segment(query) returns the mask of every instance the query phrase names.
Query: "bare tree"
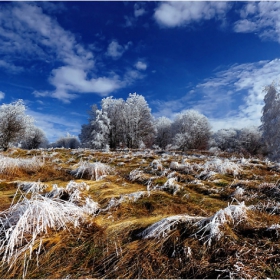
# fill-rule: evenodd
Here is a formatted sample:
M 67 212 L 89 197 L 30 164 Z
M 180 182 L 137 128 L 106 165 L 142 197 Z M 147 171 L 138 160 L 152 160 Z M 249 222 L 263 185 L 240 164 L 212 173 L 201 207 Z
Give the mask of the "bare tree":
M 10 144 L 18 142 L 26 136 L 27 130 L 33 123 L 33 119 L 25 113 L 26 108 L 22 100 L 17 101 L 9 104 L 2 104 L 0 107 L 0 146 L 3 150 L 7 150 Z

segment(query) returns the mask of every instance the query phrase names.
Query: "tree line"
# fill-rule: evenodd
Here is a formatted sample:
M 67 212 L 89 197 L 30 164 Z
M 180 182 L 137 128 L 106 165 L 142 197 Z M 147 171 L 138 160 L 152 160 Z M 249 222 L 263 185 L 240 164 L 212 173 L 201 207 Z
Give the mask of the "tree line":
M 108 97 L 102 99 L 100 109 L 96 104 L 92 105 L 88 114 L 88 122 L 81 127 L 81 132 L 78 137 L 67 134 L 53 143 L 49 143 L 43 131 L 34 125 L 34 120 L 26 114 L 26 108 L 22 100 L 0 106 L 0 148 L 5 151 L 11 146 L 18 146 L 24 149 L 33 149 L 51 147 L 62 147 L 74 149 L 80 147 L 95 149 L 116 149 L 120 148 L 139 149 L 149 148 L 167 150 L 176 150 L 185 151 L 192 149 L 246 153 L 253 155 L 261 154 L 277 160 L 280 156 L 280 97 L 279 86 L 274 83 L 265 88 L 264 104 L 260 127 L 248 127 L 240 129 L 221 129 L 216 132 L 212 132 L 210 123 L 206 116 L 194 110 L 186 110 L 177 114 L 174 120 L 162 117 L 156 119 L 152 116 L 150 108 L 144 96 L 134 93 L 129 95 L 127 99 Z

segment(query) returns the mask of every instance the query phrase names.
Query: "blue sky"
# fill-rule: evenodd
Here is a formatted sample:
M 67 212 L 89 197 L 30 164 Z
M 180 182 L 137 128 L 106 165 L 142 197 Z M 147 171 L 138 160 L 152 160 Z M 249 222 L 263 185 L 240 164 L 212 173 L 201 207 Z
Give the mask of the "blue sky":
M 172 119 L 180 110 L 195 109 L 207 116 L 214 130 L 231 127 L 241 128 L 252 125 L 259 125 L 264 94 L 263 88 L 274 81 L 279 83 L 280 73 L 280 2 L 223 2 L 219 1 L 215 2 L 157 2 L 123 1 L 51 2 L 0 2 L 0 103 L 9 103 L 22 98 L 28 107 L 28 114 L 34 117 L 37 126 L 44 130 L 49 140 L 53 141 L 67 133 L 78 135 L 82 124 L 87 122 L 87 112 L 92 104 L 100 104 L 101 99 L 107 96 L 126 99 L 129 93 L 137 92 L 145 97 L 150 106 L 155 117 L 165 116 Z

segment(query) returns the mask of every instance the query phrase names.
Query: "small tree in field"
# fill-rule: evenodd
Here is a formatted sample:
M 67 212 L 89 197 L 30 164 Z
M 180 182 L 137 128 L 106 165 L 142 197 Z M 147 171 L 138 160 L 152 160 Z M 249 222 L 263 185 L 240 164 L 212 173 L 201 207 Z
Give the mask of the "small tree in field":
M 80 145 L 80 143 L 77 137 L 69 134 L 68 132 L 67 135 L 64 137 L 62 137 L 59 139 L 54 143 L 54 147 L 63 148 L 73 149 L 77 149 Z
M 27 134 L 24 139 L 20 142 L 21 146 L 21 148 L 26 149 L 32 149 L 43 148 L 47 147 L 48 143 L 48 141 L 43 131 L 40 129 L 34 126 L 31 126 L 28 130 Z
M 175 136 L 174 143 L 180 150 L 195 149 L 206 149 L 208 146 L 208 142 L 210 138 L 210 125 L 208 120 L 205 116 L 194 110 L 189 110 L 182 113 L 178 114 L 172 125 L 172 131 Z
M 7 150 L 10 144 L 18 142 L 25 137 L 28 129 L 33 123 L 33 119 L 25 113 L 26 108 L 22 100 L 17 101 L 10 104 L 2 104 L 0 107 L 0 149 Z

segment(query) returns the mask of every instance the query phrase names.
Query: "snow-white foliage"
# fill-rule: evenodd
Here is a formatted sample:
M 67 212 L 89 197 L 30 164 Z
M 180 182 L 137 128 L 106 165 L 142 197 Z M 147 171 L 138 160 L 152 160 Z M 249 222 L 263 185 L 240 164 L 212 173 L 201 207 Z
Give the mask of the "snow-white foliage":
M 48 144 L 48 141 L 46 137 L 44 132 L 40 129 L 34 126 L 29 126 L 26 132 L 26 134 L 24 138 L 20 140 L 20 147 L 24 149 L 31 149 L 46 148 Z
M 179 114 L 178 114 L 174 121 L 172 125 L 172 131 L 175 136 L 174 140 L 174 144 L 181 150 L 192 149 L 206 149 L 208 145 L 208 142 L 210 138 L 210 124 L 208 120 L 205 116 L 194 110 L 188 110 Z
M 17 185 L 20 189 L 27 193 L 39 193 L 44 191 L 44 190 L 49 186 L 45 184 L 40 182 L 18 182 Z
M 280 109 L 280 104 L 279 85 L 275 84 L 271 84 L 271 85 L 266 87 L 265 90 L 266 94 L 264 98 L 264 102 L 265 104 L 263 108 L 263 114 L 261 118 L 262 124 L 261 128 L 264 141 L 271 158 L 274 159 L 279 159 L 280 137 L 280 128 L 279 130 L 280 122 L 280 117 L 279 113 Z
M 160 239 L 168 237 L 171 231 L 175 230 L 177 226 L 182 224 L 186 226 L 191 225 L 192 223 L 197 221 L 203 219 L 203 217 L 196 216 L 182 215 L 178 215 L 174 216 L 171 216 L 163 219 L 153 224 L 146 229 L 138 235 L 144 239 L 151 238 L 156 238 Z
M 114 99 L 113 97 L 109 97 L 102 99 L 102 106 L 101 110 L 94 109 L 94 116 L 90 118 L 90 124 L 83 126 L 80 138 L 82 142 L 89 142 L 89 137 L 93 146 L 98 149 L 103 148 L 108 144 L 112 148 L 125 148 L 123 147 L 132 148 L 139 148 L 141 144 L 144 147 L 152 146 L 155 134 L 154 121 L 149 107 L 144 97 L 135 93 L 129 95 L 126 101 L 122 99 Z
M 155 120 L 155 125 L 157 132 L 155 142 L 160 148 L 165 149 L 167 145 L 171 143 L 172 141 L 172 137 L 171 124 L 172 124 L 171 120 L 165 117 L 161 117 Z
M 239 143 L 238 142 L 238 130 L 234 128 L 231 128 L 227 129 L 221 129 L 214 133 L 213 136 L 213 141 L 210 145 L 218 148 L 223 151 L 233 151 L 238 150 Z
M 92 132 L 92 138 L 91 142 L 93 147 L 97 149 L 105 149 L 109 142 L 109 136 L 111 127 L 110 120 L 107 114 L 107 112 L 101 109 L 96 111 L 96 119 L 92 121 L 92 125 L 94 129 Z
M 217 212 L 212 216 L 208 218 L 205 218 L 200 221 L 196 223 L 198 230 L 195 235 L 201 234 L 201 239 L 204 239 L 206 244 L 211 247 L 212 241 L 218 241 L 225 234 L 221 228 L 224 224 L 237 224 L 246 219 L 247 213 L 248 208 L 246 207 L 244 202 L 242 202 L 237 205 L 230 205 L 224 209 L 222 209 Z
M 39 170 L 44 165 L 44 161 L 40 158 L 35 156 L 29 159 L 29 158 L 23 159 L 25 158 L 13 158 L 7 157 L 0 155 L 0 174 L 4 174 L 11 175 L 15 174 L 18 170 L 27 171 L 25 172 Z
M 26 108 L 22 100 L 17 101 L 9 104 L 2 104 L 0 107 L 0 148 L 6 150 L 10 144 L 21 140 L 25 137 L 29 127 L 33 125 L 33 119 L 25 113 Z
M 72 172 L 73 175 L 79 178 L 88 178 L 91 180 L 98 180 L 102 179 L 103 176 L 111 174 L 114 172 L 113 168 L 107 165 L 100 162 L 91 163 L 89 162 L 82 161 L 78 164 L 78 168 L 74 169 Z

